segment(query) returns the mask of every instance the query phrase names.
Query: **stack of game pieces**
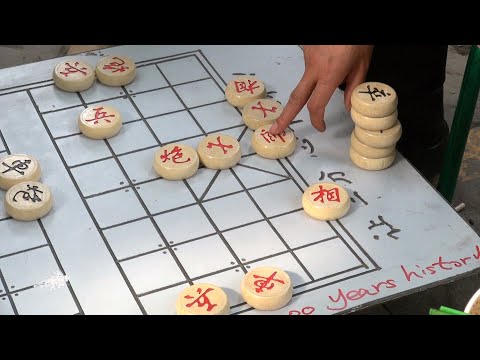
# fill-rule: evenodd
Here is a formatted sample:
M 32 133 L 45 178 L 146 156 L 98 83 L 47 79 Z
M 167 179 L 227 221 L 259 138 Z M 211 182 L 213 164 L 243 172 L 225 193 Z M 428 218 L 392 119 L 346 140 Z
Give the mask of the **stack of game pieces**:
M 355 124 L 355 128 L 351 136 L 350 158 L 355 165 L 366 170 L 383 170 L 391 166 L 395 159 L 396 155 L 395 147 L 402 134 L 402 127 L 397 117 L 398 115 L 397 109 L 398 99 L 395 90 L 386 84 L 375 82 L 367 82 L 356 87 L 352 94 L 351 101 L 352 105 L 351 110 L 351 117 Z

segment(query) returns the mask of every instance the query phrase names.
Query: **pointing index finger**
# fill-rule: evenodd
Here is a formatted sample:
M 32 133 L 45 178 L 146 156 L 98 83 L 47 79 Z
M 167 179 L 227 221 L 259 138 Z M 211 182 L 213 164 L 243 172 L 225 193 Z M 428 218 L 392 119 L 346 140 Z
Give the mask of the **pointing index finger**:
M 282 133 L 289 125 L 302 109 L 305 105 L 309 98 L 315 86 L 315 82 L 313 78 L 307 77 L 304 73 L 304 75 L 297 86 L 292 92 L 286 105 L 282 113 L 270 129 L 270 133 L 274 135 Z

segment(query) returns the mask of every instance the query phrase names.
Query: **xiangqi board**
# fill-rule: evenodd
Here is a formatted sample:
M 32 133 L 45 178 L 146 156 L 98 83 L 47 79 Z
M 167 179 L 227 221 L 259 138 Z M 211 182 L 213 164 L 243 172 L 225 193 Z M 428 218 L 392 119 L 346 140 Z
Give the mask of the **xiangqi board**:
M 350 138 L 355 125 L 343 106 L 343 94 L 336 91 L 326 111 L 327 133 L 314 132 L 305 108 L 290 126 L 296 137 L 296 150 L 288 157 L 275 160 L 259 157 L 250 145 L 253 131 L 245 126 L 241 111 L 226 100 L 225 91 L 228 82 L 242 76 L 254 76 L 265 85 L 265 96 L 284 105 L 303 73 L 302 49 L 294 46 L 121 46 L 77 57 L 94 68 L 103 57 L 121 55 L 135 60 L 136 76 L 127 86 L 107 86 L 98 81 L 81 93 L 64 92 L 53 84 L 52 70 L 63 58 L 0 71 L 0 106 L 6 110 L 0 121 L 0 157 L 11 153 L 30 154 L 42 165 L 42 182 L 55 194 L 55 205 L 46 217 L 25 224 L 11 219 L 0 204 L 0 314 L 175 314 L 177 297 L 192 284 L 212 284 L 226 291 L 230 314 L 332 314 L 360 308 L 465 275 L 478 268 L 480 253 L 477 235 L 399 153 L 390 167 L 378 173 L 356 168 L 349 158 Z M 239 142 L 242 156 L 236 165 L 223 171 L 201 167 L 191 177 L 177 181 L 162 180 L 152 166 L 155 153 L 163 146 L 180 143 L 195 149 L 207 135 L 219 133 L 230 136 Z M 290 303 L 275 311 L 256 310 L 246 304 L 241 295 L 241 282 L 247 272 L 258 267 L 280 268 L 288 274 L 293 288 Z M 348 213 L 339 221 L 319 221 L 308 216 L 302 209 L 301 196 L 309 186 L 321 182 L 337 183 L 349 193 L 351 205 Z M 89 139 L 78 131 L 77 117 L 87 107 L 102 104 L 119 110 L 123 125 L 117 136 L 102 140 Z M 253 82 L 238 85 L 239 90 L 246 90 Z

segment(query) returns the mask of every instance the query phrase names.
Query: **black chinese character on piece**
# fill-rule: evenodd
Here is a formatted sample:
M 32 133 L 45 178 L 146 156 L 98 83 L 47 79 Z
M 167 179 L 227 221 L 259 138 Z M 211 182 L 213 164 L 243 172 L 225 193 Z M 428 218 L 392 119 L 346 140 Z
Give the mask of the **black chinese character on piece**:
M 2 174 L 9 173 L 7 172 L 14 171 L 21 175 L 24 175 L 24 170 L 27 170 L 31 162 L 30 158 L 25 160 L 16 160 L 12 162 L 11 166 L 2 161 L 2 164 L 8 169 L 4 171 L 3 170 Z
M 18 194 L 22 194 L 22 199 L 25 201 L 30 201 L 34 203 L 36 202 L 40 202 L 43 200 L 36 194 L 39 193 L 43 193 L 43 191 L 39 190 L 38 191 L 38 186 L 34 185 L 35 186 L 27 185 L 27 189 L 26 191 L 22 190 L 18 191 L 14 196 L 12 201 L 17 202 L 16 198 Z
M 367 90 L 369 91 L 359 91 L 359 93 L 363 93 L 371 95 L 370 96 L 372 101 L 376 101 L 376 98 L 380 97 L 384 97 L 391 96 L 391 93 L 385 92 L 385 90 L 380 90 L 376 87 L 374 87 L 373 92 L 370 88 L 370 85 L 367 85 Z

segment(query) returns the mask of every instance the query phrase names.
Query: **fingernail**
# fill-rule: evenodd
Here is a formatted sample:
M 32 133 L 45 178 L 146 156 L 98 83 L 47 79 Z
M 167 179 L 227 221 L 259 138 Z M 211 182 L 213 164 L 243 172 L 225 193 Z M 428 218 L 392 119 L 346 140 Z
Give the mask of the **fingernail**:
M 277 131 L 278 130 L 278 126 L 275 122 L 271 127 L 269 131 L 271 133 L 273 133 Z

